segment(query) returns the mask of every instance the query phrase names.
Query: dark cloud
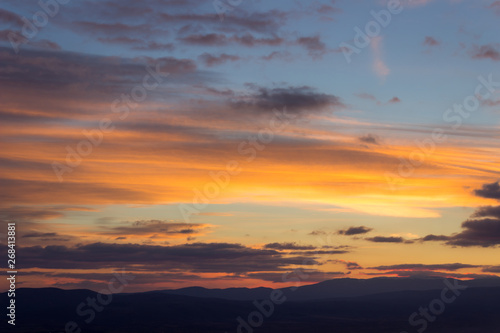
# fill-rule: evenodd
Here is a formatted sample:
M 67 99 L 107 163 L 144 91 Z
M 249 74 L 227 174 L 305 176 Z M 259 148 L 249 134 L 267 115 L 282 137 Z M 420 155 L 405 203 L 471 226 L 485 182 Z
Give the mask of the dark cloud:
M 481 207 L 476 210 L 471 216 L 472 218 L 491 217 L 497 218 L 500 219 L 500 206 L 487 206 L 485 207 Z
M 102 226 L 102 235 L 124 236 L 131 235 L 147 235 L 152 234 L 160 236 L 173 236 L 181 234 L 193 234 L 202 232 L 205 229 L 209 227 L 209 225 L 203 224 L 188 223 L 157 220 L 141 220 L 129 223 L 125 226 Z
M 146 51 L 173 51 L 175 48 L 173 43 L 164 43 L 152 41 L 150 41 L 146 43 L 143 43 L 143 45 L 133 46 L 132 48 L 133 50 Z
M 473 59 L 489 59 L 495 61 L 500 61 L 500 53 L 496 48 L 495 46 L 491 45 L 485 45 L 481 46 L 475 46 L 471 52 L 471 55 Z
M 418 270 L 414 271 L 410 270 L 397 270 L 393 271 L 389 271 L 373 273 L 364 273 L 365 275 L 372 276 L 381 276 L 394 275 L 399 277 L 412 278 L 437 278 L 435 277 L 444 278 L 469 279 L 473 279 L 488 278 L 495 277 L 494 275 L 482 274 L 464 274 L 453 272 L 446 272 L 424 271 Z
M 327 94 L 319 93 L 310 87 L 306 86 L 300 87 L 270 88 L 256 87 L 257 91 L 253 94 L 239 97 L 231 100 L 230 103 L 235 108 L 248 108 L 266 112 L 270 112 L 274 109 L 282 109 L 284 106 L 288 110 L 295 113 L 300 113 L 306 111 L 323 111 L 330 107 L 338 109 L 344 106 L 339 97 Z
M 127 36 L 120 36 L 118 37 L 99 37 L 98 40 L 106 44 L 118 44 L 125 45 L 129 47 L 134 50 L 151 51 L 173 51 L 175 48 L 173 43 L 164 43 L 153 41 L 146 41 L 143 39 L 136 38 L 132 38 Z
M 147 74 L 146 66 L 157 66 L 163 73 L 178 74 L 190 73 L 196 71 L 196 64 L 192 60 L 169 57 L 156 58 L 144 57 L 131 59 L 90 55 L 66 52 L 30 51 L 24 50 L 22 59 L 8 49 L 0 48 L 0 62 L 6 64 L 9 70 L 0 70 L 0 82 L 8 82 L 10 86 L 21 85 L 25 88 L 68 89 L 76 85 L 84 88 L 88 91 L 94 89 L 98 91 L 113 92 L 123 92 L 127 86 L 131 86 L 142 82 L 143 77 Z
M 211 46 L 220 46 L 225 45 L 229 42 L 228 38 L 223 34 L 212 33 L 208 34 L 200 34 L 190 35 L 185 37 L 177 38 L 181 41 L 188 44 L 200 45 Z
M 46 233 L 35 232 L 31 232 L 23 235 L 22 237 L 27 238 L 32 238 L 49 237 L 53 237 L 58 236 L 58 234 L 54 232 Z
M 83 183 L 66 181 L 62 182 L 58 182 L 57 178 L 53 177 L 51 181 L 26 180 L 10 179 L 0 179 L 0 184 L 3 190 L 0 194 L 0 201 L 5 204 L 11 203 L 16 204 L 22 203 L 27 204 L 93 204 L 97 202 L 106 203 L 112 202 L 117 203 L 144 202 L 150 202 L 154 199 L 154 195 L 141 190 L 129 189 L 89 182 Z M 50 164 L 45 168 L 52 172 Z M 52 193 L 51 197 L 46 195 L 47 192 Z
M 216 65 L 220 65 L 230 61 L 235 61 L 240 60 L 240 56 L 230 55 L 224 53 L 220 55 L 213 55 L 208 53 L 204 53 L 198 57 L 199 60 L 203 62 L 206 66 L 210 67 Z
M 361 267 L 358 263 L 354 262 L 346 262 L 345 265 L 346 263 L 346 268 L 350 270 L 354 270 L 363 269 L 363 267 Z
M 393 237 L 375 236 L 377 237 L 367 238 L 365 239 L 369 241 L 371 242 L 382 243 L 403 243 L 405 242 L 404 238 L 400 237 Z
M 426 36 L 424 41 L 423 44 L 427 46 L 437 46 L 441 44 L 441 43 L 434 38 L 430 36 Z
M 327 235 L 327 232 L 326 232 L 322 230 L 315 230 L 311 232 L 307 235 L 320 236 Z
M 61 46 L 55 42 L 45 39 L 40 39 L 32 40 L 28 39 L 18 32 L 9 29 L 0 30 L 0 41 L 4 41 L 18 45 L 16 48 L 23 44 L 29 46 L 29 49 L 33 50 L 40 49 L 44 50 L 57 51 L 61 50 Z M 0 47 L 1 52 L 2 47 Z
M 423 241 L 446 241 L 450 239 L 450 236 L 442 235 L 435 235 L 431 234 L 426 236 L 421 239 Z
M 142 43 L 142 40 L 137 38 L 133 38 L 126 36 L 121 36 L 117 37 L 99 37 L 97 40 L 107 44 L 138 44 Z
M 296 43 L 301 46 L 305 48 L 308 52 L 310 56 L 315 57 L 320 57 L 324 55 L 327 51 L 327 48 L 325 44 L 321 41 L 319 36 L 315 36 L 311 37 L 301 37 L 296 40 Z
M 498 181 L 497 182 L 489 184 L 484 184 L 481 189 L 477 189 L 474 191 L 475 195 L 485 198 L 495 199 L 500 200 L 500 185 Z
M 313 251 L 295 251 L 289 252 L 289 254 L 298 255 L 316 256 L 317 255 L 324 255 L 341 254 L 345 254 L 351 252 L 347 250 L 315 250 Z
M 368 134 L 358 138 L 359 140 L 360 141 L 364 143 L 371 144 L 379 145 L 378 138 L 371 134 Z
M 358 226 L 360 227 L 351 227 L 347 229 L 341 230 L 340 229 L 337 233 L 341 235 L 345 235 L 347 236 L 363 234 L 367 233 L 373 230 L 373 229 L 368 227 L 362 226 Z
M 483 268 L 482 270 L 483 272 L 494 273 L 500 273 L 500 265 L 498 266 L 488 266 Z
M 271 33 L 277 31 L 280 26 L 287 17 L 286 13 L 275 10 L 273 10 L 266 12 L 254 12 L 249 15 L 245 14 L 238 15 L 238 13 L 234 13 L 234 15 L 229 15 L 225 17 L 223 27 L 225 31 L 241 32 L 250 30 L 251 31 L 262 33 Z M 214 19 L 214 15 L 210 14 L 198 14 L 194 13 L 184 14 L 171 14 L 161 13 L 160 18 L 165 21 L 173 23 L 181 23 L 185 24 L 189 23 L 196 24 L 204 24 L 210 26 L 215 29 L 221 29 L 220 20 Z
M 174 267 L 178 270 L 189 270 L 193 272 L 215 272 L 242 273 L 264 271 L 286 271 L 290 265 L 315 265 L 320 264 L 312 258 L 303 256 L 283 256 L 277 250 L 257 249 L 250 248 L 239 244 L 221 243 L 197 243 L 168 246 L 124 244 L 93 243 L 74 247 L 58 246 L 53 245 L 42 247 L 43 246 L 23 247 L 18 249 L 19 255 L 23 257 L 22 268 L 70 268 L 87 269 L 133 267 L 134 270 L 169 269 Z
M 284 41 L 283 39 L 278 37 L 274 36 L 270 38 L 256 38 L 250 34 L 246 34 L 240 37 L 238 36 L 234 36 L 231 40 L 241 44 L 245 46 L 252 47 L 258 45 L 277 46 L 283 43 Z
M 462 231 L 458 233 L 449 236 L 443 235 L 438 236 L 434 235 L 428 235 L 421 239 L 421 241 L 445 241 L 447 245 L 465 247 L 477 246 L 484 247 L 494 247 L 500 244 L 500 206 L 486 206 L 477 208 L 475 212 L 471 215 L 470 219 L 462 223 Z M 473 191 L 476 195 L 481 197 L 500 200 L 500 187 L 499 182 L 488 184 L 484 184 L 481 189 Z
M 314 250 L 316 247 L 309 245 L 300 245 L 296 243 L 270 243 L 263 246 L 267 249 L 282 250 Z
M 363 269 L 363 267 L 358 264 L 358 263 L 350 261 L 340 260 L 328 260 L 328 262 L 332 262 L 345 265 L 346 269 L 351 270 L 356 270 Z
M 73 21 L 70 26 L 73 29 L 82 32 L 86 32 L 92 35 L 99 36 L 99 38 L 115 37 L 123 39 L 131 38 L 130 36 L 134 36 L 133 38 L 138 39 L 142 36 L 149 36 L 155 33 L 162 33 L 167 34 L 167 32 L 154 29 L 151 25 L 145 23 L 143 24 L 131 25 L 119 22 L 108 23 L 106 22 L 78 21 Z
M 38 209 L 30 207 L 22 207 L 18 206 L 16 207 L 3 208 L 0 212 L 0 219 L 6 220 L 21 221 L 43 220 L 54 219 L 64 217 L 64 214 L 60 212 L 53 209 Z
M 252 47 L 257 45 L 261 45 L 276 46 L 281 44 L 285 41 L 283 39 L 275 36 L 270 38 L 257 38 L 250 34 L 246 34 L 242 36 L 235 36 L 229 37 L 223 34 L 213 33 L 207 34 L 195 34 L 177 38 L 178 40 L 188 44 L 208 46 L 220 46 L 227 45 L 231 43 L 237 43 L 245 46 Z
M 500 244 L 500 219 L 496 218 L 484 218 L 486 219 L 469 220 L 462 223 L 462 226 L 465 230 L 451 237 L 447 242 L 448 245 L 464 247 L 476 246 L 487 247 L 493 247 Z
M 438 270 L 455 271 L 460 269 L 471 268 L 475 268 L 482 267 L 479 265 L 473 265 L 458 263 L 453 263 L 451 264 L 436 264 L 432 265 L 420 264 L 405 264 L 393 265 L 383 266 L 369 267 L 369 269 L 382 270 Z

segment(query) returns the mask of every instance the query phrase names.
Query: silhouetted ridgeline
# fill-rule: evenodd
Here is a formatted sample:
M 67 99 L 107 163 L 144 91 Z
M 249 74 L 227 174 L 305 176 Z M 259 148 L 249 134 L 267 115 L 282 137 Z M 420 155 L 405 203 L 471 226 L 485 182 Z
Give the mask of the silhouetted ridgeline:
M 99 297 L 107 305 L 91 307 L 87 299 L 98 299 L 96 292 L 88 290 L 63 290 L 54 288 L 32 289 L 19 289 L 16 293 L 16 327 L 9 326 L 4 319 L 1 332 L 64 332 L 68 322 L 75 322 L 70 327 L 75 331 L 94 333 L 135 332 L 193 332 L 237 332 L 238 325 L 243 333 L 256 332 L 296 332 L 385 333 L 416 332 L 424 326 L 420 315 L 414 318 L 418 325 L 410 325 L 408 318 L 422 307 L 427 307 L 435 300 L 443 298 L 444 279 L 398 279 L 378 278 L 367 280 L 343 279 L 326 281 L 318 284 L 300 287 L 294 290 L 288 288 L 282 289 L 279 304 L 274 304 L 271 312 L 269 306 L 271 289 L 263 288 L 252 289 L 238 288 L 212 290 L 201 288 L 186 288 L 174 291 L 157 291 L 128 294 L 116 294 L 109 298 Z M 458 298 L 450 291 L 444 296 L 454 301 L 448 302 L 442 312 L 426 323 L 425 333 L 498 333 L 500 329 L 500 279 L 482 279 L 458 283 L 468 286 L 465 290 L 457 291 Z M 259 310 L 263 319 L 261 326 L 253 327 L 248 324 L 249 315 Z M 0 295 L 2 304 L 6 304 L 8 296 L 4 293 Z M 247 324 L 243 325 L 236 320 L 239 316 Z

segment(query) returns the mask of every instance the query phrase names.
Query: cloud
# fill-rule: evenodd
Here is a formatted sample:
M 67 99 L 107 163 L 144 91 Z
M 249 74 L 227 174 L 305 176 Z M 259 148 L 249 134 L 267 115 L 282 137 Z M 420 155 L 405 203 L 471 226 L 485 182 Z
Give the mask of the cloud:
M 330 262 L 337 263 L 345 265 L 346 269 L 351 270 L 359 270 L 364 268 L 358 264 L 358 263 L 350 261 L 340 260 L 328 260 L 328 262 Z
M 450 239 L 450 236 L 442 235 L 435 235 L 431 234 L 426 236 L 421 239 L 423 241 L 446 241 Z
M 412 278 L 437 278 L 435 277 L 444 278 L 467 279 L 472 279 L 489 278 L 496 277 L 495 275 L 483 274 L 464 274 L 453 272 L 424 271 L 419 270 L 415 271 L 409 270 L 396 270 L 394 271 L 389 271 L 374 273 L 364 273 L 365 275 L 372 276 L 381 276 L 394 275 L 399 277 Z
M 339 97 L 328 94 L 319 93 L 310 87 L 306 86 L 298 87 L 270 88 L 256 87 L 256 92 L 252 94 L 242 96 L 232 99 L 230 103 L 233 107 L 238 109 L 243 108 L 247 108 L 260 111 L 270 112 L 274 109 L 282 109 L 284 106 L 289 111 L 296 113 L 301 113 L 307 111 L 323 111 L 331 108 L 338 109 L 344 107 Z
M 393 237 L 375 236 L 377 237 L 368 238 L 364 238 L 367 240 L 371 242 L 380 243 L 403 243 L 405 242 L 404 238 L 400 237 Z
M 296 243 L 292 242 L 294 243 L 271 243 L 264 245 L 265 250 L 266 249 L 283 250 L 314 250 L 316 247 L 309 245 L 300 245 Z
M 371 41 L 371 47 L 374 57 L 374 59 L 373 68 L 375 72 L 379 77 L 384 78 L 390 74 L 390 70 L 389 69 L 385 63 L 382 56 L 382 46 L 383 38 L 380 36 L 376 36 L 378 37 L 374 37 Z
M 216 65 L 220 65 L 230 61 L 236 61 L 242 59 L 238 56 L 233 55 L 229 55 L 224 53 L 218 56 L 207 53 L 204 53 L 198 57 L 199 60 L 203 62 L 206 66 L 210 67 Z
M 484 206 L 486 207 L 481 207 L 476 210 L 472 215 L 471 217 L 475 218 L 486 217 L 492 217 L 499 218 L 500 220 L 500 206 Z
M 454 271 L 467 268 L 474 268 L 483 267 L 480 265 L 473 265 L 457 263 L 453 263 L 451 264 L 405 264 L 369 267 L 369 269 L 380 270 L 437 270 Z
M 173 51 L 175 48 L 173 43 L 164 43 L 153 41 L 147 41 L 143 39 L 139 38 L 132 38 L 128 36 L 120 36 L 116 37 L 100 37 L 96 39 L 105 44 L 118 44 L 127 46 L 134 50 L 149 51 L 162 51 L 160 50 Z
M 106 22 L 76 21 L 75 21 L 70 24 L 70 28 L 80 32 L 80 33 L 85 32 L 95 36 L 99 36 L 99 38 L 115 37 L 123 40 L 132 38 L 139 39 L 145 39 L 142 37 L 152 35 L 155 33 L 167 34 L 167 31 L 158 30 L 148 23 L 138 24 L 133 25 L 119 22 L 114 22 L 110 23 Z
M 134 46 L 132 48 L 133 50 L 146 51 L 168 51 L 172 52 L 175 48 L 173 43 L 163 43 L 152 41 L 150 41 L 142 45 Z
M 326 232 L 322 230 L 315 230 L 311 232 L 307 235 L 320 236 L 327 235 L 327 232 Z
M 498 266 L 488 266 L 483 268 L 482 270 L 483 272 L 494 273 L 500 273 L 500 265 Z
M 220 46 L 225 45 L 229 42 L 228 38 L 223 34 L 212 33 L 208 34 L 201 34 L 191 35 L 183 37 L 177 39 L 188 44 L 200 45 L 209 46 Z
M 28 207 L 12 207 L 8 208 L 3 208 L 0 212 L 0 219 L 6 220 L 21 221 L 43 220 L 54 219 L 64 217 L 64 214 L 58 211 L 51 209 L 39 209 Z
M 489 59 L 495 61 L 500 61 L 500 53 L 496 48 L 495 46 L 491 45 L 485 45 L 481 46 L 475 46 L 471 52 L 471 55 L 473 59 Z
M 284 41 L 285 40 L 279 37 L 275 36 L 274 36 L 270 38 L 255 38 L 253 35 L 247 34 L 244 35 L 240 37 L 238 36 L 232 36 L 231 40 L 236 42 L 245 46 L 252 47 L 258 45 L 276 46 L 281 45 Z
M 140 220 L 138 221 L 130 222 L 123 226 L 103 226 L 102 225 L 100 235 L 125 236 L 141 236 L 148 235 L 152 237 L 170 236 L 178 236 L 199 234 L 212 226 L 206 224 L 186 223 L 161 220 Z
M 467 221 L 463 222 L 461 226 L 463 230 L 460 232 L 449 236 L 443 235 L 438 236 L 434 235 L 428 235 L 421 239 L 421 241 L 445 241 L 447 245 L 463 247 L 479 246 L 482 247 L 494 247 L 500 244 L 500 206 L 484 206 L 476 209 L 476 210 Z M 498 181 L 493 183 L 484 184 L 481 189 L 474 190 L 474 195 L 485 198 L 500 200 L 500 185 Z
M 451 237 L 447 242 L 448 245 L 464 247 L 476 246 L 487 247 L 492 247 L 500 244 L 500 218 L 484 218 L 486 219 L 473 220 L 469 220 L 462 223 L 462 226 L 465 230 Z
M 470 219 L 462 223 L 462 227 L 464 230 L 458 233 L 448 236 L 443 235 L 439 236 L 433 235 L 428 235 L 420 240 L 425 241 L 445 241 L 447 245 L 463 247 L 479 246 L 482 247 L 492 247 L 500 245 L 500 207 L 480 207 L 471 217 L 477 219 Z
M 289 61 L 292 59 L 291 54 L 290 52 L 286 51 L 275 51 L 265 56 L 262 56 L 261 59 L 268 61 L 274 60 L 276 59 L 285 61 Z
M 426 46 L 430 46 L 431 47 L 435 46 L 439 46 L 441 43 L 434 38 L 430 36 L 426 36 L 424 42 L 422 43 Z
M 385 103 L 379 100 L 374 96 L 370 94 L 366 93 L 359 93 L 361 94 L 356 94 L 356 96 L 362 99 L 370 100 L 376 102 L 377 105 L 387 105 L 399 103 L 401 102 L 400 98 L 396 97 L 396 96 L 386 102 Z
M 500 185 L 498 181 L 497 182 L 489 184 L 484 184 L 481 189 L 478 189 L 474 190 L 475 195 L 480 197 L 494 199 L 500 200 Z
M 61 89 L 60 94 L 65 91 L 71 92 L 75 96 L 74 87 L 86 88 L 85 95 L 88 99 L 89 91 L 94 89 L 102 93 L 122 93 L 126 85 L 132 86 L 140 82 L 147 73 L 146 66 L 158 66 L 163 73 L 168 72 L 172 74 L 183 74 L 196 72 L 196 63 L 189 59 L 179 59 L 171 57 L 151 58 L 152 57 L 128 58 L 111 57 L 65 52 L 34 51 L 24 50 L 22 59 L 6 48 L 0 48 L 0 61 L 8 65 L 9 71 L 0 76 L 0 82 L 8 82 L 11 88 L 21 85 L 26 89 L 46 89 L 51 88 L 55 90 Z
M 347 229 L 343 230 L 339 230 L 337 233 L 341 235 L 345 235 L 347 236 L 363 234 L 367 233 L 373 230 L 374 229 L 363 226 L 360 226 L 358 227 L 351 227 Z
M 193 45 L 212 46 L 222 46 L 227 45 L 231 43 L 235 43 L 250 47 L 259 45 L 276 46 L 281 44 L 285 41 L 283 39 L 275 36 L 268 38 L 257 38 L 250 34 L 246 34 L 242 36 L 235 36 L 229 37 L 223 34 L 213 33 L 207 34 L 194 34 L 178 38 L 179 41 L 189 44 Z
M 387 102 L 387 104 L 394 104 L 399 103 L 402 101 L 397 97 L 393 97 L 392 99 Z
M 210 272 L 243 273 L 265 271 L 286 271 L 290 265 L 315 265 L 320 264 L 312 258 L 303 256 L 284 256 L 275 250 L 261 249 L 255 249 L 238 244 L 228 243 L 193 243 L 168 246 L 128 244 L 92 243 L 84 245 L 80 244 L 73 247 L 55 245 L 24 247 L 18 249 L 19 255 L 23 257 L 22 268 L 45 268 L 62 269 L 66 268 L 83 269 L 116 268 L 124 268 L 136 270 L 166 270 L 174 268 L 178 271 L 188 270 L 192 272 Z
M 244 13 L 240 15 L 237 13 L 225 17 L 223 28 L 221 28 L 219 20 L 215 19 L 212 13 L 207 14 L 185 13 L 173 14 L 161 13 L 160 18 L 168 22 L 175 23 L 186 23 L 203 24 L 215 29 L 221 29 L 227 31 L 243 32 L 249 30 L 260 33 L 272 33 L 278 30 L 280 26 L 287 18 L 287 14 L 283 12 L 275 10 L 271 10 L 267 12 L 254 12 L 250 14 Z
M 370 144 L 379 145 L 379 143 L 377 137 L 371 134 L 367 134 L 367 135 L 362 136 L 358 138 L 358 140 L 364 143 Z
M 312 37 L 303 37 L 297 38 L 296 43 L 301 46 L 305 48 L 308 52 L 310 56 L 314 58 L 318 58 L 324 55 L 327 51 L 326 44 L 321 41 L 319 36 L 314 36 Z

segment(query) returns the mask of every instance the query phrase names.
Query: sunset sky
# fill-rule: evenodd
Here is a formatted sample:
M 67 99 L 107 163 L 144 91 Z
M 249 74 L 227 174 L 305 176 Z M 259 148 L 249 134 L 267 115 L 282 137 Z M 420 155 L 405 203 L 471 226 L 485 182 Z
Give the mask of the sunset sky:
M 468 278 L 500 274 L 499 248 L 500 242 L 500 43 L 498 36 L 500 1 L 480 0 L 335 1 L 245 0 L 48 1 L 44 9 L 35 1 L 3 1 L 0 5 L 0 119 L 1 221 L 17 221 L 18 287 L 101 288 L 112 278 L 113 272 L 126 271 L 135 277 L 126 292 L 191 286 L 224 287 L 286 286 L 282 275 L 300 267 L 308 274 L 299 283 L 312 283 L 334 278 L 369 278 L 377 276 L 440 276 Z M 2 223 L 2 242 L 6 243 L 6 225 Z

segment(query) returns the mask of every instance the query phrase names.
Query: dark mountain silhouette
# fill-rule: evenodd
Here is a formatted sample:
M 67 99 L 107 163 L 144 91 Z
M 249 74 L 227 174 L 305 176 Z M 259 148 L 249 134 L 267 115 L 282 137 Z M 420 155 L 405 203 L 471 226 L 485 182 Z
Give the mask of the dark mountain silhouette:
M 219 332 L 260 332 L 264 333 L 289 332 L 293 333 L 324 332 L 357 333 L 416 332 L 421 326 L 410 325 L 408 318 L 422 307 L 428 307 L 433 301 L 442 297 L 442 291 L 445 286 L 442 279 L 430 282 L 425 279 L 410 279 L 398 282 L 391 279 L 374 279 L 362 281 L 341 279 L 329 281 L 296 289 L 283 289 L 281 300 L 288 298 L 283 303 L 270 306 L 270 293 L 254 300 L 237 300 L 206 297 L 210 290 L 200 297 L 173 294 L 163 291 L 112 295 L 112 299 L 102 298 L 110 303 L 97 310 L 89 312 L 90 307 L 85 305 L 89 299 L 98 299 L 98 293 L 88 290 L 65 290 L 53 288 L 32 289 L 23 288 L 16 291 L 16 327 L 11 326 L 2 321 L 2 332 L 65 332 L 65 326 L 73 320 L 71 332 L 110 333 L 120 332 L 125 333 L 147 332 L 151 333 L 170 332 L 176 333 L 187 332 Z M 452 303 L 446 304 L 444 309 L 432 322 L 428 320 L 425 332 L 432 333 L 488 333 L 497 332 L 500 327 L 500 286 L 486 287 L 481 285 L 496 283 L 493 278 L 458 283 L 468 285 Z M 401 287 L 412 281 L 421 287 L 438 282 L 438 288 L 426 290 L 403 290 L 358 296 L 352 291 L 349 296 L 328 298 L 334 292 L 334 287 L 343 288 L 346 284 L 352 287 L 358 283 L 365 293 L 370 289 L 366 285 L 376 287 L 388 281 Z M 215 293 L 233 293 L 233 297 L 240 297 L 244 294 L 272 292 L 267 288 L 247 289 L 234 288 L 222 290 L 211 290 Z M 325 291 L 324 297 L 308 300 L 292 300 L 294 294 L 310 291 L 314 293 L 321 289 Z M 262 324 L 252 328 L 248 321 L 262 319 Z M 0 295 L 1 304 L 7 304 L 7 296 L 5 292 Z M 199 288 L 182 289 L 191 293 Z M 77 314 L 78 306 L 84 315 Z M 92 312 L 95 317 L 89 320 Z
M 444 288 L 443 278 L 396 278 L 381 277 L 369 279 L 361 279 L 343 278 L 324 281 L 316 284 L 300 286 L 290 293 L 289 300 L 299 301 L 320 299 L 342 297 L 354 297 L 386 292 L 420 290 L 428 290 Z M 268 288 L 238 288 L 216 289 L 208 289 L 200 287 L 191 287 L 173 290 L 165 290 L 162 292 L 170 294 L 209 298 L 219 298 L 233 300 L 248 300 L 263 299 L 268 297 L 272 289 Z M 500 287 L 500 278 L 489 278 L 477 279 L 464 282 L 468 287 L 489 287 L 496 286 Z M 283 291 L 291 291 L 291 288 L 284 288 Z

